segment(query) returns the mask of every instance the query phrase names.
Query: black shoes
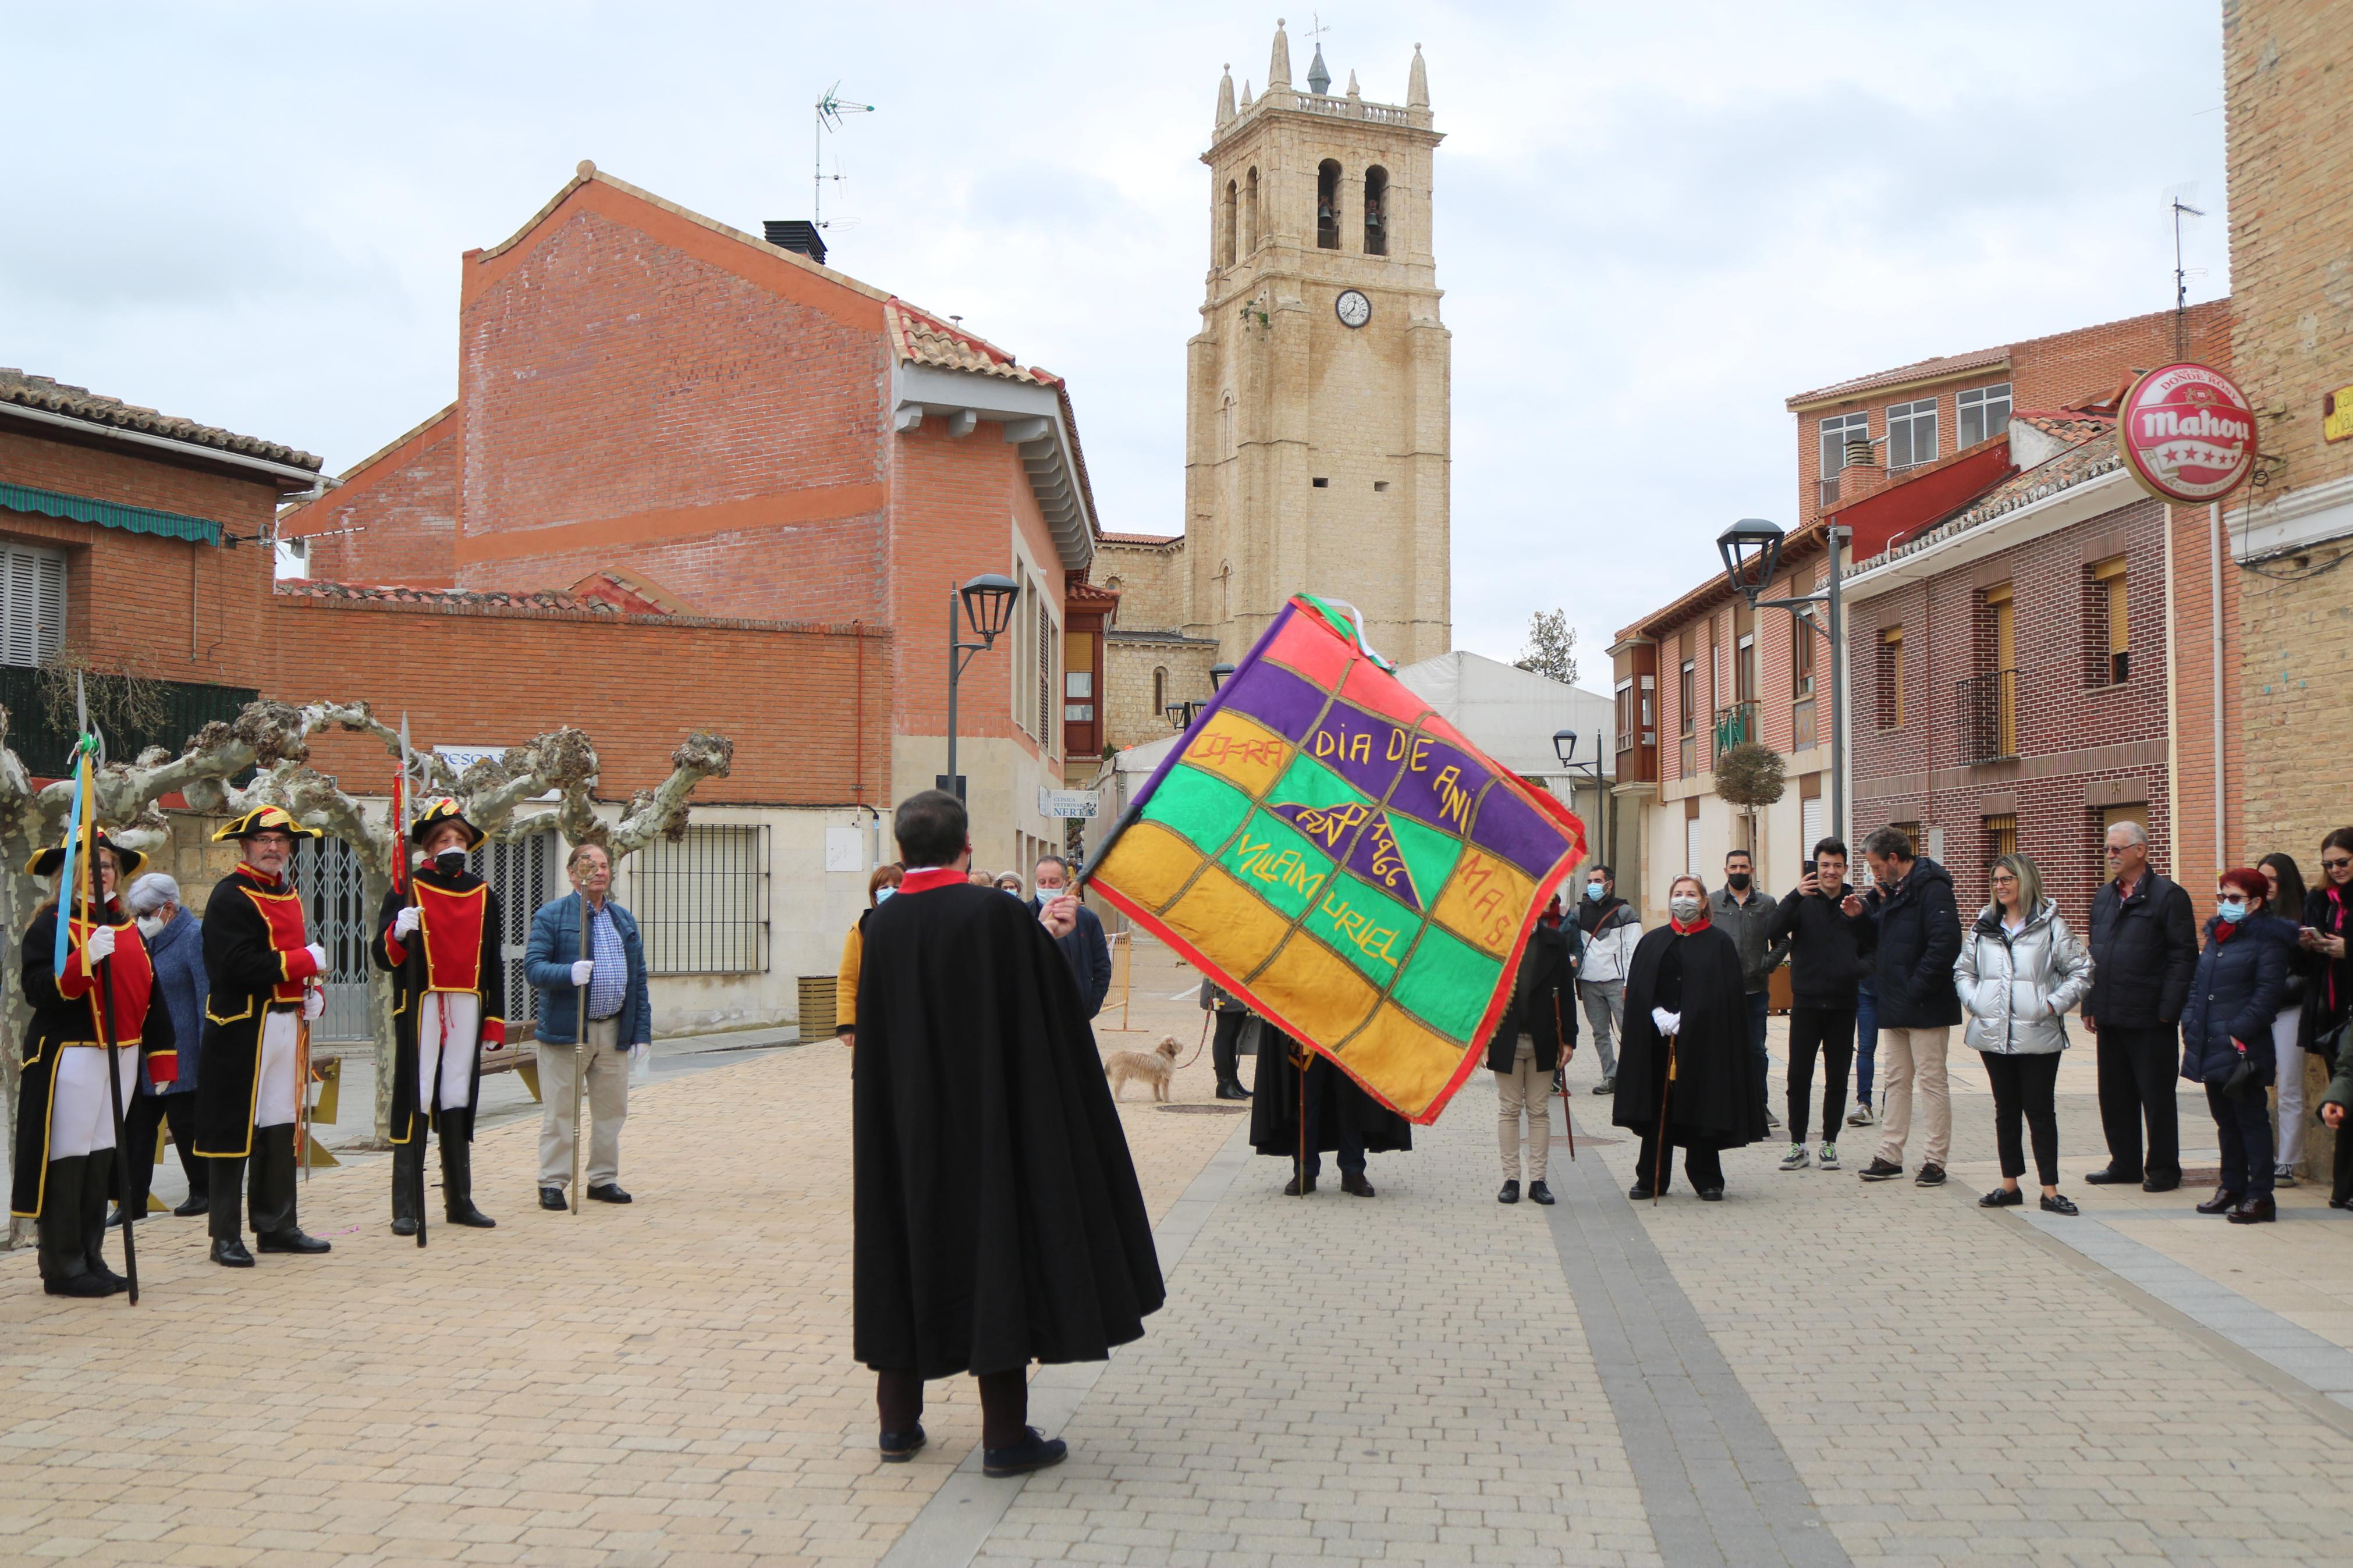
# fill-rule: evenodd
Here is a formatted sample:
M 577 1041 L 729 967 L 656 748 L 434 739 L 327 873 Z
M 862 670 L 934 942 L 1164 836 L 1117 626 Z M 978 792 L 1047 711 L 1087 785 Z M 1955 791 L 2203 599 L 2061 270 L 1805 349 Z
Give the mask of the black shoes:
M 390 1231 L 394 1236 L 403 1237 L 413 1237 L 417 1232 L 420 1224 L 416 1216 L 408 1215 L 396 1215 L 390 1225 Z
M 172 1211 L 174 1215 L 181 1217 L 191 1217 L 209 1214 L 208 1194 L 202 1193 L 192 1193 L 188 1198 Z
M 1219 1082 L 1215 1092 L 1215 1098 L 1219 1100 L 1248 1101 L 1251 1097 L 1250 1091 L 1243 1089 L 1236 1079 Z
M 1710 1185 L 1697 1188 L 1697 1196 L 1704 1202 L 1722 1202 L 1725 1192 L 1722 1186 Z
M 1982 1194 L 1978 1201 L 1978 1206 L 1991 1208 L 2023 1205 L 2025 1195 L 2021 1188 L 1998 1187 Z
M 2180 1184 L 2180 1176 L 2178 1172 L 2168 1177 L 2151 1176 L 2142 1182 L 2142 1191 L 2156 1194 L 2177 1190 Z
M 218 1265 L 233 1268 L 247 1268 L 255 1267 L 255 1259 L 240 1239 L 234 1237 L 215 1237 L 210 1244 L 210 1260 Z
M 564 1189 L 554 1186 L 541 1186 L 539 1190 L 538 1203 L 541 1209 L 552 1212 L 565 1212 L 569 1206 Z
M 1067 1457 L 1067 1444 L 1061 1439 L 1047 1439 L 1033 1427 L 1027 1428 L 1024 1442 L 1009 1447 L 984 1449 L 984 1475 L 992 1478 L 1008 1478 L 1058 1465 Z
M 2064 1215 L 2074 1215 L 2080 1213 L 2078 1206 L 2063 1194 L 2054 1194 L 2040 1197 L 2039 1205 L 2042 1212 Z
M 297 1227 L 285 1231 L 257 1236 L 258 1247 L 261 1252 L 305 1255 L 321 1255 L 332 1251 L 332 1244 L 324 1239 L 311 1236 Z M 216 1261 L 220 1261 L 217 1242 L 216 1247 Z
M 2087 1173 L 2084 1179 L 2087 1184 L 2096 1185 L 2117 1184 L 2128 1184 L 2142 1182 L 2142 1177 L 2138 1173 L 2128 1174 L 2117 1172 L 2112 1166 Z
M 905 1463 L 928 1443 L 926 1434 L 919 1423 L 908 1432 L 899 1433 L 886 1431 L 880 1434 L 879 1445 L 881 1461 L 888 1463 Z M 556 1191 L 551 1188 L 543 1192 Z
M 1293 1176 L 1285 1185 L 1282 1190 L 1282 1195 L 1289 1197 L 1296 1197 L 1302 1195 L 1302 1177 L 1295 1173 Z M 1316 1189 L 1316 1180 L 1313 1177 L 1307 1177 L 1304 1182 L 1304 1192 L 1312 1194 Z
M 1654 1195 L 1653 1189 L 1648 1184 L 1639 1182 L 1629 1189 L 1628 1194 L 1630 1200 L 1639 1202 L 1651 1200 Z
M 2251 1198 L 2241 1204 L 2227 1215 L 2228 1222 L 2233 1224 L 2272 1223 L 2276 1221 L 2276 1209 L 2274 1200 L 2268 1198 Z
M 1865 1182 L 1882 1182 L 1897 1178 L 1904 1174 L 1903 1166 L 1875 1157 L 1859 1174 L 1859 1178 Z
M 1540 1179 L 1530 1184 L 1527 1194 L 1529 1200 L 1539 1205 L 1551 1206 L 1556 1201 L 1546 1182 Z
M 2241 1193 L 2219 1186 L 2210 1199 L 2195 1205 L 2195 1212 L 2203 1215 L 2224 1214 L 2238 1206 L 2243 1197 Z
M 1374 1188 L 1363 1173 L 1343 1173 L 1341 1186 L 1343 1193 L 1361 1197 L 1370 1198 L 1376 1195 Z
M 1520 1201 L 1521 1193 L 1520 1183 L 1516 1178 L 1504 1181 L 1496 1199 L 1500 1204 L 1515 1205 Z
M 1947 1173 L 1941 1165 L 1931 1163 L 1923 1164 L 1915 1178 L 1915 1185 L 1926 1187 L 1939 1186 L 1947 1180 Z
M 1597 1096 L 1601 1096 L 1614 1094 L 1614 1075 L 1603 1077 L 1590 1092 Z
M 616 1184 L 591 1184 L 586 1188 L 586 1196 L 592 1200 L 604 1203 L 627 1205 L 633 1202 L 633 1197 Z

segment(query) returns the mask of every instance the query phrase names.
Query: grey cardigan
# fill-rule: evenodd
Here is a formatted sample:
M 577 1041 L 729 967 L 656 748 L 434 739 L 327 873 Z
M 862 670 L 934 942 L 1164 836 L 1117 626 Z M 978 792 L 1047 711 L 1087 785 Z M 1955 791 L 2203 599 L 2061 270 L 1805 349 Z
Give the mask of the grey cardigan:
M 1968 934 L 1956 965 L 1956 987 L 1966 1016 L 1964 1044 L 1981 1052 L 2007 1055 L 2055 1054 L 2070 1045 L 2062 1015 L 2079 1005 L 2090 989 L 2094 966 L 2087 949 L 2059 914 L 2054 902 L 2046 899 L 2015 935 L 2004 931 L 1997 908 L 1986 909 Z

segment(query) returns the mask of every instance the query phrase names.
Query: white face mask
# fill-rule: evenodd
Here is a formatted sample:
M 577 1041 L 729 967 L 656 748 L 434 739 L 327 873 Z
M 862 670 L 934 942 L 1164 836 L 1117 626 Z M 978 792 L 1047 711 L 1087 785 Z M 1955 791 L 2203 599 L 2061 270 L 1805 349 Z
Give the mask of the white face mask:
M 143 937 L 151 939 L 158 933 L 165 922 L 160 915 L 150 914 L 138 917 L 136 923 Z
M 1690 895 L 1681 895 L 1671 900 L 1670 908 L 1674 919 L 1682 923 L 1688 924 L 1694 921 L 1701 910 L 1701 900 Z

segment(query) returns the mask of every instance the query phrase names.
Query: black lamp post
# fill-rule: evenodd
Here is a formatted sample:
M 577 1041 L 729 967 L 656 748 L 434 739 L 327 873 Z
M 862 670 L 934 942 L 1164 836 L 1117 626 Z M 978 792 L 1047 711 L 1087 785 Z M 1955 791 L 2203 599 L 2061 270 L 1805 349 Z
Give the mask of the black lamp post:
M 1171 724 L 1180 731 L 1189 729 L 1204 705 L 1197 700 L 1185 700 L 1167 704 L 1165 711 Z
M 1221 688 L 1225 680 L 1234 673 L 1235 668 L 1232 664 L 1221 662 L 1213 665 L 1210 669 L 1210 677 L 1214 692 Z
M 1598 859 L 1608 854 L 1607 803 L 1608 788 L 1603 776 L 1601 758 L 1582 764 L 1575 760 L 1578 736 L 1577 731 L 1565 729 L 1555 732 L 1553 742 L 1556 756 L 1564 769 L 1575 773 L 1591 773 L 1597 790 L 1595 830 L 1599 847 L 1591 857 Z
M 946 762 L 947 770 L 938 785 L 964 799 L 965 792 L 957 769 L 957 730 L 958 688 L 961 673 L 973 657 L 988 649 L 1008 626 L 1019 588 L 1012 579 L 998 574 L 983 574 L 951 593 Z M 962 641 L 964 623 L 967 620 L 979 643 Z
M 1781 599 L 1762 599 L 1777 568 L 1784 538 L 1782 529 L 1762 519 L 1743 519 L 1720 534 L 1717 542 L 1731 587 L 1745 597 L 1751 607 L 1779 607 L 1790 612 L 1800 626 L 1825 637 L 1829 644 L 1829 693 L 1831 710 L 1831 835 L 1845 837 L 1844 782 L 1845 739 L 1844 683 L 1845 658 L 1841 584 L 1841 547 L 1852 538 L 1852 530 L 1835 525 L 1824 531 L 1829 560 L 1825 590 L 1814 595 Z M 1811 612 L 1816 604 L 1824 606 L 1823 619 L 1819 622 Z

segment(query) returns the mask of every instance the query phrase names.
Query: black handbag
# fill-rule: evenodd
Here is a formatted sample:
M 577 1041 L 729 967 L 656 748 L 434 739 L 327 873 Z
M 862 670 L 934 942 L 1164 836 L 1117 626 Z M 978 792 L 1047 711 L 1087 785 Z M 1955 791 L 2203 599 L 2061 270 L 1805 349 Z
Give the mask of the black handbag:
M 2241 1048 L 2220 1090 L 2224 1097 L 2238 1100 L 2262 1096 L 2264 1089 L 2259 1071 L 2250 1052 Z

